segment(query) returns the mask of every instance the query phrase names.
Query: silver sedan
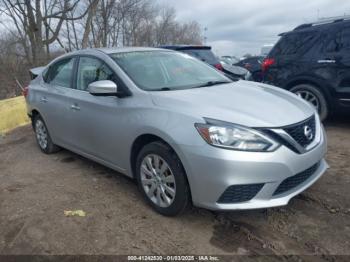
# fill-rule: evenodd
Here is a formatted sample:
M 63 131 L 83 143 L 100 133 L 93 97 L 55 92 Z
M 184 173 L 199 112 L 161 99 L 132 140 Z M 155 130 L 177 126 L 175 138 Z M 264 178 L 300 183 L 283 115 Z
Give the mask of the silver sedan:
M 136 179 L 143 198 L 158 212 L 165 215 L 175 215 L 185 210 L 189 204 L 214 210 L 252 209 L 286 205 L 290 199 L 310 186 L 324 173 L 328 166 L 324 158 L 326 150 L 326 136 L 318 116 L 313 107 L 295 95 L 273 86 L 245 81 L 231 81 L 215 69 L 188 55 L 168 50 L 148 48 L 123 48 L 119 49 L 94 49 L 77 51 L 57 58 L 45 67 L 32 70 L 33 79 L 25 92 L 28 114 L 31 118 L 39 147 L 45 153 L 53 153 L 63 147 Z

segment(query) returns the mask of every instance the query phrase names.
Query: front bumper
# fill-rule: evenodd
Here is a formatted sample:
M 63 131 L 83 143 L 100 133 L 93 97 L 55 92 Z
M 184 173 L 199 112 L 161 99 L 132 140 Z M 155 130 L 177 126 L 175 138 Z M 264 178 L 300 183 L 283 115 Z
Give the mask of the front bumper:
M 256 153 L 258 152 L 242 152 L 217 148 L 211 146 L 206 144 L 202 146 L 195 147 L 182 145 L 181 151 L 184 159 L 183 163 L 186 170 L 191 190 L 193 204 L 197 206 L 213 210 L 231 210 L 264 208 L 287 205 L 291 198 L 305 190 L 321 177 L 327 169 L 328 166 L 324 158 L 326 152 L 327 144 L 325 134 L 322 127 L 320 141 L 316 147 L 309 151 L 303 154 L 298 154 L 283 146 L 272 152 Z M 235 185 L 250 185 L 253 184 L 264 184 L 258 192 L 253 198 L 247 201 L 236 203 L 219 203 L 219 199 L 228 187 Z M 318 163 L 319 163 L 313 174 L 304 181 L 291 189 L 280 194 L 274 195 L 275 191 L 284 180 L 308 169 Z

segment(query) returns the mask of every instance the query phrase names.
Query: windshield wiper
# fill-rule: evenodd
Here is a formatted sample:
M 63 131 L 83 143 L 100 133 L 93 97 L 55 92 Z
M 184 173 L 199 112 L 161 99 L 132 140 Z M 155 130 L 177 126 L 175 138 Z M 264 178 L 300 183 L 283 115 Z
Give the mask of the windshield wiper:
M 207 82 L 202 84 L 194 87 L 195 88 L 203 87 L 207 87 L 217 85 L 231 83 L 230 81 L 209 81 Z
M 148 90 L 151 91 L 167 91 L 174 90 L 168 87 L 161 87 L 163 88 Z
M 203 83 L 196 86 L 190 87 L 191 88 L 196 88 L 207 87 L 216 85 L 223 84 L 231 83 L 231 81 L 210 81 Z M 159 88 L 150 90 L 148 91 L 166 91 L 183 90 L 181 89 L 166 87 L 161 87 L 163 88 Z

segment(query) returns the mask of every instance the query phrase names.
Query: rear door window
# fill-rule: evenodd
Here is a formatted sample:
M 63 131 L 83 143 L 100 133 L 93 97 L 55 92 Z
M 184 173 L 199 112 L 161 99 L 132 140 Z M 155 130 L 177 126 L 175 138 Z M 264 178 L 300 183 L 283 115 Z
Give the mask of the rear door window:
M 326 44 L 325 49 L 327 53 L 338 53 L 343 51 L 348 52 L 350 51 L 350 27 L 346 27 L 339 31 L 334 35 L 332 35 L 332 37 Z

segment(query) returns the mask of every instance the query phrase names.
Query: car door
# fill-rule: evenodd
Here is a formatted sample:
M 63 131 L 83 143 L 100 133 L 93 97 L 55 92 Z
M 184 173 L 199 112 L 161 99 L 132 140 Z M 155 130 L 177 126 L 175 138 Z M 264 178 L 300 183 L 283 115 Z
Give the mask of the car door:
M 326 41 L 323 49 L 323 53 L 322 57 L 318 61 L 318 62 L 324 70 L 325 73 L 328 77 L 331 83 L 333 83 L 336 93 L 336 99 L 350 99 L 350 26 L 344 26 L 346 27 L 341 27 L 336 31 L 329 35 Z
M 73 56 L 68 58 L 64 58 L 50 65 L 47 70 L 43 74 L 43 79 L 40 84 L 40 89 L 38 93 L 38 110 L 43 117 L 51 136 L 55 143 L 62 145 L 70 144 L 69 130 L 70 114 L 70 102 L 69 98 L 73 82 L 73 72 L 76 59 Z
M 78 149 L 82 152 L 113 164 L 120 167 L 123 153 L 118 150 L 125 139 L 126 134 L 121 123 L 127 121 L 127 98 L 121 99 L 115 96 L 97 96 L 91 95 L 88 91 L 88 85 L 94 81 L 105 80 L 110 80 L 116 83 L 120 89 L 121 84 L 118 78 L 108 65 L 98 58 L 89 56 L 81 56 L 77 65 L 76 88 L 71 96 L 72 102 L 71 108 L 72 108 L 71 134 L 74 139 L 75 143 L 74 147 Z

